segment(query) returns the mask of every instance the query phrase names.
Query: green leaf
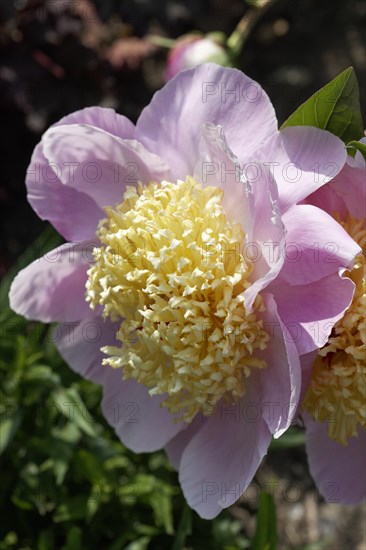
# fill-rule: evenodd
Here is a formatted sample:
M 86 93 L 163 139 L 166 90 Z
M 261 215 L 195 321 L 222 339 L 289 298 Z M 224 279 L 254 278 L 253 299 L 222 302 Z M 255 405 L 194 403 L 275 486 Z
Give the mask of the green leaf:
M 291 126 L 312 126 L 329 131 L 340 138 L 346 143 L 352 140 L 361 138 L 363 134 L 363 126 L 360 106 L 358 82 L 353 68 L 351 66 L 313 95 L 304 103 L 286 120 L 281 129 Z
M 159 526 L 163 526 L 166 534 L 172 535 L 174 533 L 173 522 L 172 497 L 166 490 L 165 492 L 161 487 L 161 491 L 157 492 L 152 496 L 150 500 L 154 513 L 156 520 L 156 524 Z
M 148 537 L 142 537 L 134 541 L 127 546 L 126 546 L 124 550 L 147 550 L 149 544 L 152 538 Z
M 265 492 L 262 492 L 260 497 L 258 513 L 257 514 L 257 523 L 256 532 L 252 543 L 251 550 L 276 550 L 277 546 L 277 538 L 276 515 L 275 504 L 272 496 Z
M 190 509 L 186 505 L 183 510 L 177 532 L 172 548 L 172 550 L 182 550 L 185 546 L 186 538 L 191 534 L 192 530 L 192 514 Z
M 95 438 L 96 434 L 93 424 L 93 419 L 90 415 L 86 406 L 83 402 L 79 394 L 75 388 L 61 388 L 53 393 L 54 402 L 59 411 L 85 433 Z
M 67 535 L 66 544 L 63 548 L 62 550 L 82 550 L 82 531 L 79 527 L 75 526 L 72 526 L 68 532 Z
M 366 144 L 355 140 L 353 140 L 347 144 L 347 149 L 350 148 L 351 148 L 360 152 L 366 160 Z
M 59 506 L 55 512 L 53 519 L 55 523 L 60 523 L 68 521 L 72 521 L 81 520 L 85 518 L 87 507 L 87 497 L 83 495 L 79 495 L 75 497 L 68 499 Z
M 54 533 L 50 530 L 44 530 L 39 534 L 37 542 L 37 550 L 49 550 L 53 548 L 54 548 Z
M 19 409 L 18 409 L 13 412 L 14 413 L 1 415 L 0 420 L 0 455 L 5 451 L 12 439 L 16 433 L 20 425 L 21 421 L 21 413 Z
M 304 430 L 301 430 L 297 428 L 291 428 L 281 436 L 281 437 L 277 439 L 273 439 L 270 446 L 270 451 L 274 450 L 290 448 L 297 447 L 305 445 L 305 434 Z

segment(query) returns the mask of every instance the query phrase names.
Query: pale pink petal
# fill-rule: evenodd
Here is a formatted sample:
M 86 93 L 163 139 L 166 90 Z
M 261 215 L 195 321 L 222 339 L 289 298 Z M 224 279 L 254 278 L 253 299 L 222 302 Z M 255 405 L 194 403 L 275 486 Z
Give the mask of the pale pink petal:
M 305 285 L 294 286 L 277 284 L 271 285 L 268 290 L 274 294 L 280 316 L 297 347 L 299 353 L 301 356 L 325 345 L 335 323 L 342 317 L 352 301 L 355 285 L 348 277 L 343 278 L 336 272 L 319 281 Z
M 63 185 L 43 154 L 43 146 L 40 142 L 35 149 L 26 175 L 27 197 L 32 207 L 41 219 L 49 221 L 66 240 L 73 241 L 92 239 L 95 234 L 98 222 L 105 214 L 91 197 L 68 186 Z
M 110 205 L 122 202 L 126 186 L 134 184 L 138 181 L 146 184 L 152 180 L 159 181 L 170 177 L 167 166 L 156 156 L 150 153 L 140 144 L 133 140 L 123 140 L 95 127 L 84 125 L 67 125 L 52 127 L 46 132 L 42 139 L 44 154 L 53 170 L 64 186 L 80 191 L 91 197 L 101 208 Z
M 284 256 L 285 233 L 278 207 L 278 194 L 276 185 L 267 167 L 258 163 L 244 174 L 241 169 L 239 161 L 232 152 L 227 144 L 224 129 L 220 126 L 206 124 L 202 130 L 206 141 L 207 148 L 196 166 L 194 177 L 205 185 L 210 185 L 218 187 L 224 191 L 223 204 L 225 212 L 230 220 L 240 223 L 246 236 L 241 252 L 253 259 L 254 269 L 252 274 L 253 284 L 246 292 L 246 307 L 250 309 L 258 293 L 270 283 L 278 274 L 283 264 Z
M 344 167 L 342 172 L 330 183 L 322 187 L 315 192 L 308 196 L 302 203 L 305 204 L 310 204 L 323 210 L 332 216 L 336 213 L 342 217 L 343 220 L 346 217 L 348 210 L 344 200 L 341 195 L 337 193 L 333 186 L 337 178 L 344 172 Z
M 301 384 L 301 372 L 299 356 L 297 350 L 296 345 L 278 313 L 275 301 L 271 295 L 263 294 L 265 309 L 261 316 L 270 339 L 267 348 L 258 355 L 267 361 L 267 367 L 259 371 L 262 393 L 262 406 L 263 416 L 271 432 L 276 439 L 290 426 L 294 418 L 299 403 Z
M 93 243 L 89 242 L 76 243 L 78 244 L 69 243 L 61 246 L 35 261 L 18 273 L 11 286 L 9 297 L 10 301 L 10 307 L 19 314 L 29 319 L 39 320 L 46 323 L 54 321 L 77 321 L 92 314 L 91 310 L 85 299 L 86 291 L 85 286 L 87 279 L 87 274 L 92 258 Z
M 363 158 L 358 160 L 348 157 L 347 162 L 338 176 L 327 185 L 308 197 L 307 202 L 318 206 L 333 215 L 336 212 L 345 218 L 347 211 L 354 217 L 360 219 L 364 219 L 366 215 L 366 163 Z
M 359 426 L 358 436 L 349 439 L 347 446 L 341 444 L 329 438 L 328 433 L 329 424 L 325 422 L 315 422 L 307 413 L 304 417 L 306 429 L 306 446 L 310 471 L 316 483 L 318 490 L 323 496 L 327 502 L 340 503 L 350 505 L 360 504 L 366 497 L 366 475 L 365 471 L 366 457 L 366 430 Z
M 267 167 L 257 162 L 256 168 L 247 171 L 248 179 L 253 199 L 251 229 L 248 235 L 246 244 L 248 255 L 252 260 L 254 269 L 251 277 L 253 284 L 245 291 L 246 307 L 250 309 L 258 293 L 269 285 L 278 276 L 284 262 L 285 229 L 279 212 L 278 193 L 276 185 Z
M 207 123 L 224 126 L 227 140 L 234 153 L 241 161 L 254 153 L 264 140 L 277 131 L 277 123 L 274 111 L 269 99 L 259 84 L 249 78 L 240 71 L 209 63 L 182 72 L 166 84 L 163 89 L 157 92 L 150 103 L 143 111 L 136 125 L 136 138 L 150 150 L 158 155 L 168 163 L 175 178 L 185 179 L 187 175 L 192 175 L 198 159 L 202 144 L 201 127 Z
M 36 146 L 27 172 L 26 183 L 28 191 L 28 200 L 41 219 L 50 221 L 57 230 L 69 241 L 83 240 L 92 238 L 96 230 L 97 223 L 104 215 L 93 199 L 71 187 L 62 185 L 58 174 L 59 170 L 53 170 L 43 153 L 43 142 Z M 64 117 L 52 127 L 79 124 L 87 124 L 101 129 L 119 138 L 128 139 L 134 139 L 135 130 L 134 126 L 127 118 L 116 113 L 111 109 L 99 107 L 90 107 L 73 113 Z M 71 164 L 61 165 L 56 158 L 56 163 L 62 169 L 64 174 L 71 176 L 73 168 Z
M 60 323 L 56 328 L 53 337 L 57 348 L 66 363 L 76 372 L 83 377 L 103 386 L 107 370 L 112 369 L 102 365 L 102 360 L 107 357 L 101 350 L 102 347 L 108 345 L 117 345 L 116 334 L 119 327 L 119 323 L 113 323 L 108 320 L 104 320 L 100 315 L 94 315 L 77 323 Z
M 253 200 L 249 182 L 242 176 L 240 164 L 238 158 L 233 154 L 228 145 L 223 127 L 211 124 L 205 124 L 202 129 L 206 147 L 202 150 L 202 154 L 196 165 L 193 175 L 194 179 L 200 182 L 205 186 L 214 186 L 224 190 L 223 203 L 224 210 L 229 219 L 233 222 L 240 223 L 245 233 L 249 232 L 252 224 L 251 219 L 251 212 L 253 208 Z
M 184 450 L 180 461 L 179 472 L 179 479 L 187 502 L 202 518 L 211 519 L 217 516 L 222 510 L 237 501 L 251 481 L 263 457 L 266 453 L 272 436 L 262 416 L 260 406 L 254 393 L 248 393 L 246 398 L 231 406 L 222 402 L 218 406 L 214 415 L 209 417 L 203 424 L 202 428 L 193 436 Z
M 124 139 L 135 139 L 135 127 L 131 121 L 124 116 L 117 113 L 112 109 L 96 106 L 92 106 L 72 113 L 60 119 L 54 126 L 74 124 L 85 124 L 99 128 L 117 137 Z
M 172 465 L 178 470 L 182 455 L 184 450 L 194 435 L 202 428 L 203 424 L 206 420 L 201 414 L 197 414 L 194 418 L 191 424 L 187 424 L 173 439 L 169 441 L 165 448 L 168 458 Z
M 290 127 L 281 131 L 275 136 L 267 140 L 264 146 L 254 154 L 251 160 L 264 162 L 269 166 L 278 186 L 281 210 L 284 213 L 289 207 L 301 201 L 337 175 L 343 167 L 347 156 L 345 146 L 341 140 L 329 132 L 312 127 L 305 126 L 301 127 Z
M 77 324 L 60 324 L 57 328 L 54 338 L 59 351 L 62 356 L 72 369 L 82 376 L 102 385 L 103 389 L 102 409 L 104 415 L 123 443 L 135 452 L 151 452 L 161 448 L 183 428 L 182 423 L 176 423 L 166 408 L 161 407 L 162 397 L 150 397 L 147 388 L 133 381 L 123 381 L 123 369 L 113 369 L 108 366 L 102 366 L 102 360 L 107 356 L 101 352 L 101 347 L 108 345 L 116 345 L 116 333 L 118 326 L 98 316 L 86 319 Z
M 162 448 L 186 426 L 183 422 L 175 422 L 174 416 L 166 408 L 161 406 L 164 396 L 150 396 L 146 387 L 134 381 L 122 381 L 122 370 L 108 368 L 103 386 L 103 392 L 102 409 L 105 416 L 123 443 L 134 452 L 152 452 Z
M 361 250 L 359 246 L 335 220 L 325 212 L 311 205 L 299 205 L 288 210 L 282 218 L 287 231 L 285 255 L 285 262 L 279 276 L 280 280 L 292 285 L 308 284 L 327 276 L 342 268 L 352 266 L 355 257 Z

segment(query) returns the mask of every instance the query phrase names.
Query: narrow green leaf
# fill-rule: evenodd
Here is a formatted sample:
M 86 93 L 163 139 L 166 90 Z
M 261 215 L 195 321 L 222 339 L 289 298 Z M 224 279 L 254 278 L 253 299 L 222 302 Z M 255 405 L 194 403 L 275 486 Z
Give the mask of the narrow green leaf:
M 54 403 L 59 411 L 85 433 L 90 436 L 95 437 L 96 435 L 95 429 L 93 423 L 93 419 L 89 413 L 79 394 L 75 388 L 59 388 L 57 391 L 53 392 Z
M 2 415 L 4 416 L 0 418 L 0 455 L 5 451 L 12 439 L 16 433 L 20 425 L 21 421 L 21 414 L 19 409 L 18 409 L 11 414 Z
M 277 536 L 276 515 L 275 504 L 272 496 L 265 492 L 262 492 L 260 498 L 259 507 L 257 515 L 257 523 L 256 532 L 251 546 L 251 550 L 276 550 L 277 546 Z
M 351 66 L 313 95 L 304 103 L 286 120 L 281 129 L 290 126 L 312 126 L 329 131 L 340 138 L 346 143 L 352 140 L 361 138 L 363 134 L 363 126 L 360 106 L 358 82 L 353 68 Z
M 366 160 L 366 144 L 358 141 L 353 140 L 347 144 L 347 149 L 350 148 L 351 148 L 360 152 Z
M 192 514 L 190 509 L 186 505 L 183 510 L 177 531 L 177 534 L 173 543 L 172 550 L 182 550 L 184 549 L 187 536 L 191 534 L 192 530 Z
M 153 509 L 156 520 L 156 524 L 159 526 L 163 526 L 166 534 L 172 535 L 174 533 L 173 522 L 173 518 L 172 499 L 171 494 L 161 488 L 160 492 L 155 492 L 151 497 L 150 501 Z

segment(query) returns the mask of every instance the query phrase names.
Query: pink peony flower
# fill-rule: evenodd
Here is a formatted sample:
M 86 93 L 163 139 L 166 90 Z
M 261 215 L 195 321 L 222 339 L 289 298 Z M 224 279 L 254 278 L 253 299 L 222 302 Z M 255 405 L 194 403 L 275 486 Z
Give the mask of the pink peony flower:
M 164 448 L 179 473 L 179 479 L 188 504 L 204 518 L 212 518 L 239 498 L 254 476 L 273 435 L 278 438 L 291 424 L 299 402 L 301 379 L 299 353 L 310 353 L 326 342 L 333 327 L 351 303 L 355 284 L 342 274 L 361 249 L 331 216 L 314 206 L 298 204 L 340 172 L 347 158 L 343 142 L 328 132 L 309 127 L 295 127 L 279 132 L 273 106 L 260 86 L 239 71 L 208 64 L 179 74 L 156 94 L 135 125 L 109 109 L 90 108 L 69 115 L 49 129 L 35 149 L 27 175 L 28 198 L 37 215 L 50 221 L 69 242 L 19 272 L 10 291 L 11 308 L 28 318 L 59 322 L 57 348 L 73 370 L 103 386 L 102 411 L 125 445 L 136 452 L 149 452 Z M 337 243 L 330 263 L 328 243 Z
M 216 40 L 212 37 L 208 36 L 203 36 L 195 34 L 186 35 L 177 40 L 175 46 L 170 50 L 167 61 L 167 65 L 165 78 L 167 82 L 183 70 L 196 67 L 196 66 L 213 61 L 225 66 L 229 65 L 228 55 L 224 47 Z
M 349 504 L 360 503 L 366 497 L 366 477 L 365 472 L 366 454 L 366 257 L 366 163 L 361 153 L 357 153 L 356 158 L 348 157 L 347 162 L 338 176 L 332 181 L 307 198 L 307 202 L 311 203 L 333 215 L 359 245 L 362 250 L 347 274 L 356 287 L 352 303 L 344 315 L 336 324 L 326 345 L 316 354 L 312 354 L 302 359 L 308 365 L 304 370 L 307 378 L 312 378 L 303 404 L 304 418 L 307 434 L 307 450 L 310 469 L 320 491 L 328 501 Z M 366 144 L 366 137 L 360 141 Z

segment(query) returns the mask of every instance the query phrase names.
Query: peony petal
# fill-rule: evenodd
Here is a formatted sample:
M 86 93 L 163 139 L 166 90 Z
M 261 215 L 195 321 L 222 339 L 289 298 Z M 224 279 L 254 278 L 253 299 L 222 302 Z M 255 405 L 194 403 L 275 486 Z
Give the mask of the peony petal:
M 298 285 L 307 284 L 323 278 L 342 268 L 346 268 L 352 265 L 356 255 L 362 250 L 343 228 L 330 216 L 325 212 L 316 207 L 309 205 L 299 205 L 288 210 L 282 217 L 287 231 L 285 257 L 285 261 L 280 275 L 280 279 L 291 285 Z
M 351 505 L 360 504 L 366 497 L 366 477 L 365 473 L 366 455 L 366 430 L 359 426 L 358 436 L 349 439 L 347 446 L 341 444 L 328 437 L 328 422 L 316 422 L 307 414 L 303 414 L 306 428 L 306 446 L 310 470 L 320 492 L 327 502 L 340 503 Z
M 322 187 L 315 192 L 310 195 L 302 202 L 305 204 L 310 204 L 318 208 L 323 210 L 332 216 L 334 213 L 338 213 L 345 220 L 348 210 L 344 200 L 336 191 L 333 186 L 337 178 L 344 172 L 344 167 L 340 174 L 330 183 Z
M 47 220 L 69 241 L 85 240 L 93 237 L 98 222 L 104 215 L 93 199 L 86 195 L 80 193 L 76 190 L 62 185 L 60 180 L 50 166 L 43 153 L 43 146 L 42 141 L 35 149 L 27 172 L 26 183 L 28 191 L 28 199 L 33 208 L 41 219 Z M 90 107 L 65 116 L 53 126 L 80 124 L 86 124 L 94 126 L 123 139 L 134 139 L 135 131 L 134 125 L 125 117 L 118 114 L 111 109 L 99 107 Z M 69 165 L 65 167 L 67 172 L 73 168 Z
M 175 178 L 185 179 L 187 175 L 192 175 L 202 146 L 201 127 L 207 123 L 223 125 L 228 142 L 234 153 L 241 161 L 255 152 L 260 145 L 267 137 L 276 133 L 277 123 L 274 111 L 269 99 L 259 84 L 249 78 L 240 71 L 209 63 L 182 72 L 166 84 L 163 89 L 157 92 L 150 103 L 143 111 L 136 125 L 136 138 L 150 150 L 158 155 L 168 163 Z
M 263 162 L 269 166 L 278 186 L 281 211 L 285 212 L 289 207 L 301 201 L 337 175 L 344 166 L 347 156 L 345 146 L 341 140 L 329 132 L 311 127 L 305 126 L 301 127 L 290 127 L 280 131 L 277 135 L 268 139 L 264 146 L 255 153 L 251 160 Z
M 192 438 L 202 427 L 205 420 L 199 413 L 194 418 L 191 424 L 187 424 L 165 447 L 166 452 L 169 460 L 174 467 L 178 470 L 182 455 L 186 447 Z
M 197 165 L 193 176 L 205 185 L 211 185 L 221 188 L 224 192 L 223 203 L 224 209 L 230 220 L 240 223 L 246 235 L 246 240 L 241 251 L 253 259 L 254 267 L 252 278 L 254 282 L 246 292 L 246 307 L 250 309 L 258 293 L 270 283 L 278 274 L 283 264 L 284 258 L 285 230 L 278 210 L 278 195 L 277 188 L 268 168 L 258 163 L 244 175 L 240 168 L 240 163 L 228 146 L 223 128 L 208 123 L 203 130 L 207 145 L 207 150 Z
M 102 361 L 106 356 L 101 351 L 102 346 L 116 344 L 115 335 L 119 326 L 98 316 L 86 319 L 77 324 L 62 324 L 58 326 L 55 339 L 60 353 L 66 362 L 80 375 L 102 385 L 103 389 L 102 411 L 109 423 L 115 430 L 118 436 L 125 445 L 135 452 L 150 452 L 160 449 L 183 428 L 182 423 L 176 423 L 166 408 L 161 407 L 162 397 L 150 397 L 147 388 L 133 381 L 123 381 L 122 376 L 123 372 L 119 369 L 114 370 L 108 366 L 102 366 Z
M 54 126 L 46 132 L 42 139 L 44 153 L 52 169 L 63 184 L 84 193 L 92 198 L 101 208 L 121 202 L 126 186 L 138 182 L 147 183 L 152 180 L 159 181 L 169 178 L 169 172 L 167 167 L 157 156 L 150 153 L 140 144 L 133 140 L 123 140 L 93 126 L 81 125 Z
M 179 479 L 186 499 L 190 507 L 196 510 L 202 518 L 211 519 L 218 515 L 222 510 L 235 502 L 243 493 L 251 481 L 263 457 L 266 453 L 271 439 L 271 435 L 261 415 L 260 407 L 256 400 L 255 392 L 250 395 L 248 390 L 247 397 L 233 406 L 221 402 L 214 415 L 208 418 L 197 433 L 190 440 L 182 455 L 179 468 Z
M 116 345 L 116 333 L 119 327 L 119 323 L 113 323 L 108 320 L 103 320 L 101 315 L 94 315 L 77 323 L 60 323 L 55 330 L 54 338 L 56 346 L 61 355 L 67 364 L 76 372 L 83 377 L 96 383 L 102 385 L 105 379 L 106 373 L 109 367 L 102 366 L 102 360 L 106 357 L 100 348 L 106 345 Z
M 99 219 L 104 218 L 104 214 L 94 200 L 87 195 L 67 186 L 62 185 L 60 180 L 50 166 L 43 153 L 43 146 L 41 142 L 36 147 L 26 174 L 27 197 L 32 207 L 41 219 L 49 221 L 66 240 L 73 241 L 86 240 L 94 237 Z
M 262 315 L 265 330 L 267 330 L 270 338 L 268 348 L 259 354 L 267 363 L 267 368 L 259 371 L 262 391 L 262 406 L 263 416 L 271 432 L 277 439 L 291 424 L 295 416 L 299 401 L 301 385 L 301 372 L 299 356 L 297 350 L 296 345 L 278 313 L 275 301 L 270 294 L 262 294 L 265 306 L 265 311 Z
M 242 177 L 239 160 L 232 152 L 227 143 L 224 129 L 220 126 L 216 126 L 212 124 L 206 124 L 203 128 L 203 134 L 206 144 L 201 157 L 197 163 L 193 175 L 194 179 L 200 182 L 205 186 L 214 186 L 224 190 L 223 203 L 224 210 L 229 219 L 233 222 L 240 223 L 245 233 L 250 232 L 251 220 L 252 199 L 250 186 L 247 180 Z
M 29 319 L 39 320 L 47 323 L 53 321 L 77 321 L 92 314 L 91 310 L 85 299 L 85 286 L 87 279 L 87 271 L 92 260 L 92 250 L 96 243 L 84 242 L 75 244 L 71 243 L 62 245 L 35 261 L 18 273 L 13 282 L 9 293 L 10 307 L 19 314 Z
M 122 381 L 122 371 L 109 368 L 104 381 L 102 407 L 103 413 L 123 443 L 134 452 L 153 452 L 162 448 L 186 426 L 183 422 L 174 422 L 174 417 L 166 408 L 161 406 L 164 396 L 150 396 L 146 387 L 134 381 Z
M 135 127 L 131 121 L 124 116 L 117 113 L 112 109 L 94 106 L 79 110 L 60 119 L 54 126 L 76 124 L 90 125 L 105 131 L 119 138 L 126 139 L 135 139 Z
M 340 173 L 326 188 L 322 188 L 307 199 L 306 201 L 322 208 L 331 214 L 337 213 L 345 217 L 348 210 L 354 218 L 363 219 L 366 217 L 366 163 L 363 158 L 358 160 L 348 157 L 347 162 Z M 329 196 L 334 194 L 336 198 L 333 202 L 337 201 L 334 205 Z M 324 190 L 323 194 L 319 193 Z
M 255 169 L 247 171 L 253 198 L 252 213 L 252 227 L 247 238 L 247 249 L 252 258 L 254 268 L 252 276 L 253 284 L 245 291 L 246 307 L 250 309 L 258 293 L 269 285 L 278 275 L 284 262 L 285 229 L 279 212 L 277 187 L 267 167 L 258 163 Z
M 286 328 L 296 345 L 300 355 L 306 354 L 325 345 L 335 323 L 342 317 L 352 301 L 355 285 L 348 277 L 342 278 L 338 273 L 334 273 L 317 282 L 306 285 L 293 286 L 287 285 L 272 285 L 268 288 L 274 295 L 280 316 L 284 323 Z

